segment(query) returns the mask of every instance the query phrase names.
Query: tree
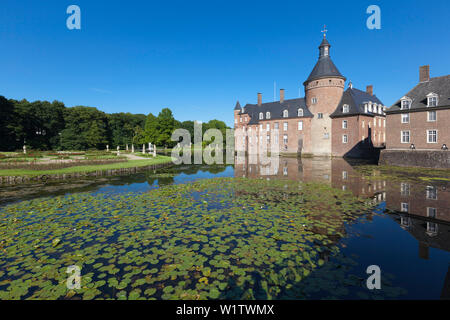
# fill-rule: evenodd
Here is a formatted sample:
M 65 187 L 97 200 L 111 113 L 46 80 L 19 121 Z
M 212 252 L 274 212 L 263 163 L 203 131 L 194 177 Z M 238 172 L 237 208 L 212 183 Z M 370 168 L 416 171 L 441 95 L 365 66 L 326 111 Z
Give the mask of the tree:
M 14 103 L 8 100 L 4 97 L 0 95 L 0 150 L 11 151 L 17 149 L 20 142 L 19 140 L 17 126 L 20 125 L 18 121 L 17 116 L 14 109 Z
M 64 117 L 66 125 L 65 129 L 61 132 L 61 144 L 64 149 L 75 150 L 84 150 L 92 148 L 100 149 L 104 149 L 108 141 L 108 119 L 106 114 L 94 108 L 90 107 L 78 106 L 79 107 L 67 108 L 64 113 Z
M 157 118 L 158 138 L 156 144 L 160 146 L 169 147 L 174 146 L 175 142 L 171 141 L 172 134 L 175 129 L 175 120 L 173 116 L 172 111 L 168 108 L 164 108 L 159 114 Z
M 145 132 L 146 142 L 149 142 L 155 144 L 158 140 L 159 136 L 158 123 L 158 118 L 156 117 L 151 113 L 149 113 L 146 120 L 145 127 Z

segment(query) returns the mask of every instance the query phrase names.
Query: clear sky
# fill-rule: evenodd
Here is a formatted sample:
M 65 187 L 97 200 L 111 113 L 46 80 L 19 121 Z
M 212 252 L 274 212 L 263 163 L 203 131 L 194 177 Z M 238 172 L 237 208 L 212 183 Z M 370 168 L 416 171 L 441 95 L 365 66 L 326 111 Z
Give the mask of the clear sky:
M 332 59 L 342 74 L 352 81 L 355 87 L 364 90 L 367 84 L 373 84 L 375 93 L 388 107 L 418 82 L 419 65 L 430 64 L 432 77 L 450 74 L 450 0 L 413 1 L 409 0 L 381 1 L 374 0 L 308 1 L 176 1 L 130 0 L 126 1 L 80 0 L 2 0 L 0 7 L 0 95 L 16 99 L 62 101 L 68 106 L 83 105 L 96 107 L 105 112 L 157 113 L 164 107 L 170 107 L 178 120 L 207 120 L 217 118 L 233 125 L 233 109 L 237 99 L 242 103 L 256 103 L 256 92 L 262 92 L 264 101 L 273 101 L 273 84 L 286 89 L 286 99 L 295 98 L 304 93 L 302 84 L 316 63 L 323 25 L 327 25 Z M 66 9 L 71 3 L 81 7 L 81 30 L 68 30 L 66 26 Z M 381 7 L 381 30 L 370 30 L 366 27 L 367 7 L 373 3 Z

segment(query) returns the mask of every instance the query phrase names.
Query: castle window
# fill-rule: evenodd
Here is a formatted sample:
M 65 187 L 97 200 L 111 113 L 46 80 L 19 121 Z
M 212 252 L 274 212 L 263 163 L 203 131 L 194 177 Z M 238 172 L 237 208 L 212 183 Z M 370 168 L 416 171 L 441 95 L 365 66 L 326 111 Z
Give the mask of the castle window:
M 274 125 L 274 129 L 278 130 L 279 128 L 279 124 L 277 121 Z
M 406 110 L 411 108 L 411 100 L 408 98 L 403 98 L 401 101 L 401 110 Z
M 318 103 L 316 102 L 318 101 L 316 97 L 315 97 L 311 99 L 311 102 L 313 105 Z
M 342 123 L 342 127 L 343 129 L 347 129 L 348 127 L 348 121 L 347 120 L 343 120 Z
M 298 124 L 298 130 L 303 130 L 303 121 L 299 121 Z
M 409 204 L 407 203 L 401 203 L 401 212 L 408 212 L 409 210 Z
M 303 109 L 298 109 L 298 117 L 303 117 L 304 113 L 303 114 Z
M 428 114 L 428 120 L 429 122 L 433 122 L 437 120 L 437 115 L 436 111 L 429 111 Z
M 427 207 L 427 215 L 430 219 L 431 218 L 435 219 L 437 216 L 437 209 L 435 208 Z
M 240 121 L 242 124 L 242 118 L 241 116 Z
M 288 129 L 288 124 L 289 123 L 285 122 L 284 121 L 283 126 L 284 131 L 287 131 Z
M 288 143 L 288 135 L 286 134 L 284 135 L 283 136 L 283 143 L 286 144 Z
M 434 93 L 431 93 L 427 95 L 427 99 L 428 103 L 427 102 L 427 107 L 437 107 L 438 103 L 438 95 Z
M 260 113 L 259 114 L 259 119 L 262 120 L 264 116 L 262 112 Z
M 266 112 L 266 119 L 270 119 L 271 117 L 271 113 L 270 112 Z
M 263 130 L 263 126 L 264 125 L 260 124 L 259 129 L 261 132 Z
M 348 143 L 348 136 L 347 135 L 343 135 L 342 138 L 342 143 Z
M 288 117 L 288 110 L 284 110 L 283 113 L 283 117 L 286 118 Z
M 410 143 L 410 131 L 401 131 L 401 143 Z
M 427 130 L 427 143 L 437 143 L 437 130 Z
M 237 117 L 235 120 L 235 124 L 239 123 L 238 122 Z
M 324 139 L 329 139 L 329 133 L 324 133 Z
M 268 122 L 266 125 L 266 131 L 270 131 L 270 125 Z
M 405 113 L 407 114 L 402 114 L 401 117 L 401 123 L 409 123 L 410 116 L 409 113 Z
M 343 104 L 343 113 L 348 113 L 349 111 L 349 105 L 345 104 L 344 106 Z
M 323 119 L 323 113 L 318 113 L 318 119 Z
M 426 191 L 426 198 L 432 200 L 438 200 L 437 192 L 437 188 L 433 186 L 427 186 Z

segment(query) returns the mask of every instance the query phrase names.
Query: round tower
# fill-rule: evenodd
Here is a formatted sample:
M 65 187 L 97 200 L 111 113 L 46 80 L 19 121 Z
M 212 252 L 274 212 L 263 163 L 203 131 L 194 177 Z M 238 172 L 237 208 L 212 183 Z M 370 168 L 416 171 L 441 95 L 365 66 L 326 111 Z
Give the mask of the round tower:
M 304 83 L 305 89 L 305 100 L 307 106 L 314 116 L 311 123 L 311 150 L 305 151 L 314 155 L 318 155 L 331 156 L 331 118 L 329 117 L 336 109 L 342 97 L 344 91 L 346 78 L 341 74 L 330 58 L 330 50 L 331 46 L 324 33 L 323 40 L 319 47 L 319 59 L 308 78 Z

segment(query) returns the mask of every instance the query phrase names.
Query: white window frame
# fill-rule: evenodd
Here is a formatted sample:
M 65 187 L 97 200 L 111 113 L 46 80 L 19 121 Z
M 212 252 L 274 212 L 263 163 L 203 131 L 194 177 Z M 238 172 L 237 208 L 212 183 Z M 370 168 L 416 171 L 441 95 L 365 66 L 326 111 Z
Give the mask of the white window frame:
M 288 136 L 289 135 L 285 134 L 283 136 L 283 144 L 288 144 Z
M 401 133 L 401 143 L 404 144 L 409 144 L 411 140 L 410 130 L 402 130 Z M 404 133 L 408 133 L 408 141 L 404 141 Z
M 283 113 L 283 118 L 288 118 L 289 115 L 288 110 L 284 110 Z
M 271 119 L 271 113 L 270 112 L 266 112 L 266 119 Z
M 412 100 L 411 99 L 407 97 L 403 97 L 401 100 L 401 102 L 400 109 L 403 110 L 407 110 L 411 109 Z
M 283 124 L 283 131 L 288 131 L 288 124 L 289 123 L 285 122 Z
M 409 212 L 409 203 L 406 203 L 402 202 L 401 205 L 401 212 L 407 212 L 405 213 Z
M 303 121 L 299 121 L 298 124 L 298 130 L 301 131 L 303 130 Z
M 344 129 L 348 129 L 348 121 L 347 120 L 343 120 L 342 123 L 342 128 Z
M 342 112 L 345 113 L 349 113 L 349 105 L 348 104 L 344 104 L 343 107 L 343 108 Z
M 323 119 L 323 113 L 318 113 L 317 116 L 318 119 Z
M 318 101 L 317 97 L 313 97 L 311 100 L 311 104 L 315 105 L 315 103 L 316 105 Z
M 437 144 L 438 142 L 438 130 L 436 129 L 431 129 L 427 130 L 427 143 L 430 144 Z M 434 137 L 435 135 L 435 141 L 431 141 L 430 143 L 430 132 L 435 132 Z
M 259 115 L 259 119 L 262 120 L 264 119 L 264 115 L 263 112 L 260 112 Z
M 342 143 L 347 144 L 348 142 L 348 135 L 344 134 L 343 136 L 342 134 Z
M 427 107 L 437 107 L 438 105 L 438 95 L 434 93 L 431 93 L 427 95 Z
M 268 122 L 266 125 L 266 131 L 270 131 L 270 125 Z
M 278 130 L 279 128 L 279 124 L 277 121 L 274 125 L 274 129 Z
M 298 111 L 298 117 L 303 117 L 304 116 L 304 112 L 303 109 L 299 108 Z
M 402 113 L 401 116 L 401 123 L 405 124 L 410 123 L 410 113 Z
M 428 111 L 427 114 L 427 121 L 430 122 L 436 122 L 437 120 L 437 111 L 435 110 L 431 111 Z M 435 116 L 434 115 L 434 120 L 431 120 L 430 118 L 430 114 L 434 114 Z

